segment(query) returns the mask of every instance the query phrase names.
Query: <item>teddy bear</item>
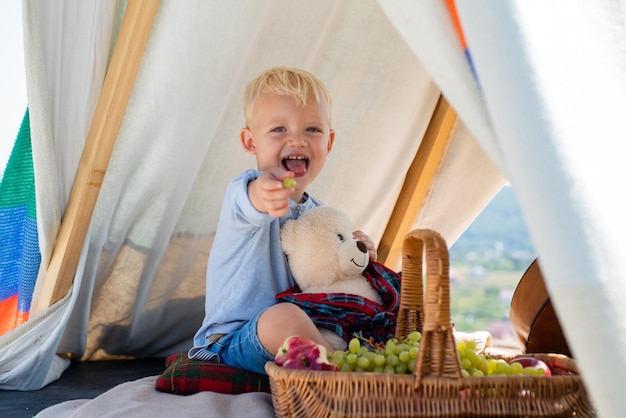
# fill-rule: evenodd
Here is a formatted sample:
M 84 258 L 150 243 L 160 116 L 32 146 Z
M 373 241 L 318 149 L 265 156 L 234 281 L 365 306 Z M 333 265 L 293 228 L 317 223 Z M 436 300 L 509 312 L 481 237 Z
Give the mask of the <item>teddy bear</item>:
M 343 293 L 361 296 L 379 304 L 383 303 L 379 294 L 363 274 L 370 261 L 367 249 L 364 243 L 352 238 L 353 229 L 351 220 L 346 213 L 334 207 L 328 206 L 321 206 L 308 210 L 297 219 L 287 220 L 281 229 L 281 244 L 294 279 L 302 293 Z M 347 342 L 336 333 L 324 327 L 317 327 L 335 350 L 346 350 Z

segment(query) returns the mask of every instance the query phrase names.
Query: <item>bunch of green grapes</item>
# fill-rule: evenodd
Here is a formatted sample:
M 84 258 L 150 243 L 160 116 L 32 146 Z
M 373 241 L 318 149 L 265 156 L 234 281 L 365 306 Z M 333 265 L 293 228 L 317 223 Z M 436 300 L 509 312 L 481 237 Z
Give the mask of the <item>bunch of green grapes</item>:
M 349 341 L 348 349 L 344 351 L 340 350 L 332 352 L 329 356 L 329 361 L 339 367 L 341 371 L 368 372 L 374 372 L 392 374 L 397 374 L 412 373 L 415 368 L 416 359 L 421 338 L 421 333 L 414 331 L 407 335 L 405 339 L 399 340 L 394 338 L 390 339 L 384 343 L 376 344 L 372 344 L 362 338 L 354 337 Z
M 421 337 L 419 332 L 415 331 L 408 334 L 406 338 L 399 340 L 393 338 L 384 343 L 375 344 L 358 336 L 353 337 L 349 342 L 348 349 L 344 351 L 338 350 L 329 354 L 328 360 L 339 367 L 340 371 L 361 372 L 374 372 L 392 374 L 399 374 L 412 373 L 415 368 Z M 463 377 L 476 376 L 505 375 L 526 375 L 541 376 L 546 374 L 546 368 L 527 366 L 514 362 L 509 363 L 502 359 L 496 359 L 484 354 L 477 353 L 475 343 L 471 341 L 458 341 L 456 345 L 462 372 Z
M 464 377 L 475 376 L 504 375 L 526 375 L 541 376 L 546 374 L 545 369 L 538 367 L 525 367 L 521 364 L 516 362 L 509 363 L 503 359 L 494 359 L 487 355 L 477 353 L 474 341 L 460 341 L 456 343 L 460 361 L 462 374 Z

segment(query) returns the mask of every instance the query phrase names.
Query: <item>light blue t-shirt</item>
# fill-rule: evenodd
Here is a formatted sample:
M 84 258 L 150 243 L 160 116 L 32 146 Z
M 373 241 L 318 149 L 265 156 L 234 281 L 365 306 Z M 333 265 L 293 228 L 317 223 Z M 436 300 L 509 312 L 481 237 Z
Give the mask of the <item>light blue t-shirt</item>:
M 209 257 L 206 280 L 205 316 L 201 327 L 194 336 L 194 346 L 189 353 L 192 357 L 209 344 L 209 337 L 214 334 L 226 334 L 238 329 L 266 308 L 276 303 L 275 295 L 295 285 L 280 243 L 280 228 L 286 220 L 299 217 L 307 209 L 323 205 L 320 201 L 305 194 L 305 201 L 299 204 L 289 200 L 291 210 L 281 218 L 275 218 L 268 214 L 257 211 L 252 204 L 248 195 L 248 183 L 259 175 L 259 171 L 249 170 L 232 180 L 226 191 L 214 240 Z

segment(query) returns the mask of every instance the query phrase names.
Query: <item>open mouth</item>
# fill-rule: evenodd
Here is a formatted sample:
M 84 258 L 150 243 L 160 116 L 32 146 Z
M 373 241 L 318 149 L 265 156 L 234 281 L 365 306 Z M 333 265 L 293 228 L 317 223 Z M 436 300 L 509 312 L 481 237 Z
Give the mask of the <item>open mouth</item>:
M 308 168 L 309 162 L 308 158 L 304 156 L 288 156 L 283 159 L 282 163 L 285 169 L 294 173 L 296 177 L 301 176 L 305 174 Z

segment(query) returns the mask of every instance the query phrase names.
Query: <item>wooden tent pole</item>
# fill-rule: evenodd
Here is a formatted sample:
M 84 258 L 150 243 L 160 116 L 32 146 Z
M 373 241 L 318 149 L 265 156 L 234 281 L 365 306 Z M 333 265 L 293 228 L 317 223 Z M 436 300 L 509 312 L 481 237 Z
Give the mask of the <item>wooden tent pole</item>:
M 33 307 L 35 314 L 44 310 L 66 295 L 71 286 L 101 186 L 126 108 L 152 24 L 159 4 L 159 0 L 129 0 L 107 71 L 99 99 L 78 168 L 45 278 L 40 289 Z
M 444 97 L 440 96 L 432 117 L 413 161 L 407 172 L 406 177 L 392 213 L 382 237 L 378 249 L 378 261 L 391 267 L 395 267 L 398 263 L 401 256 L 403 240 L 415 220 L 430 187 L 446 147 L 450 135 L 456 121 L 457 115 Z

